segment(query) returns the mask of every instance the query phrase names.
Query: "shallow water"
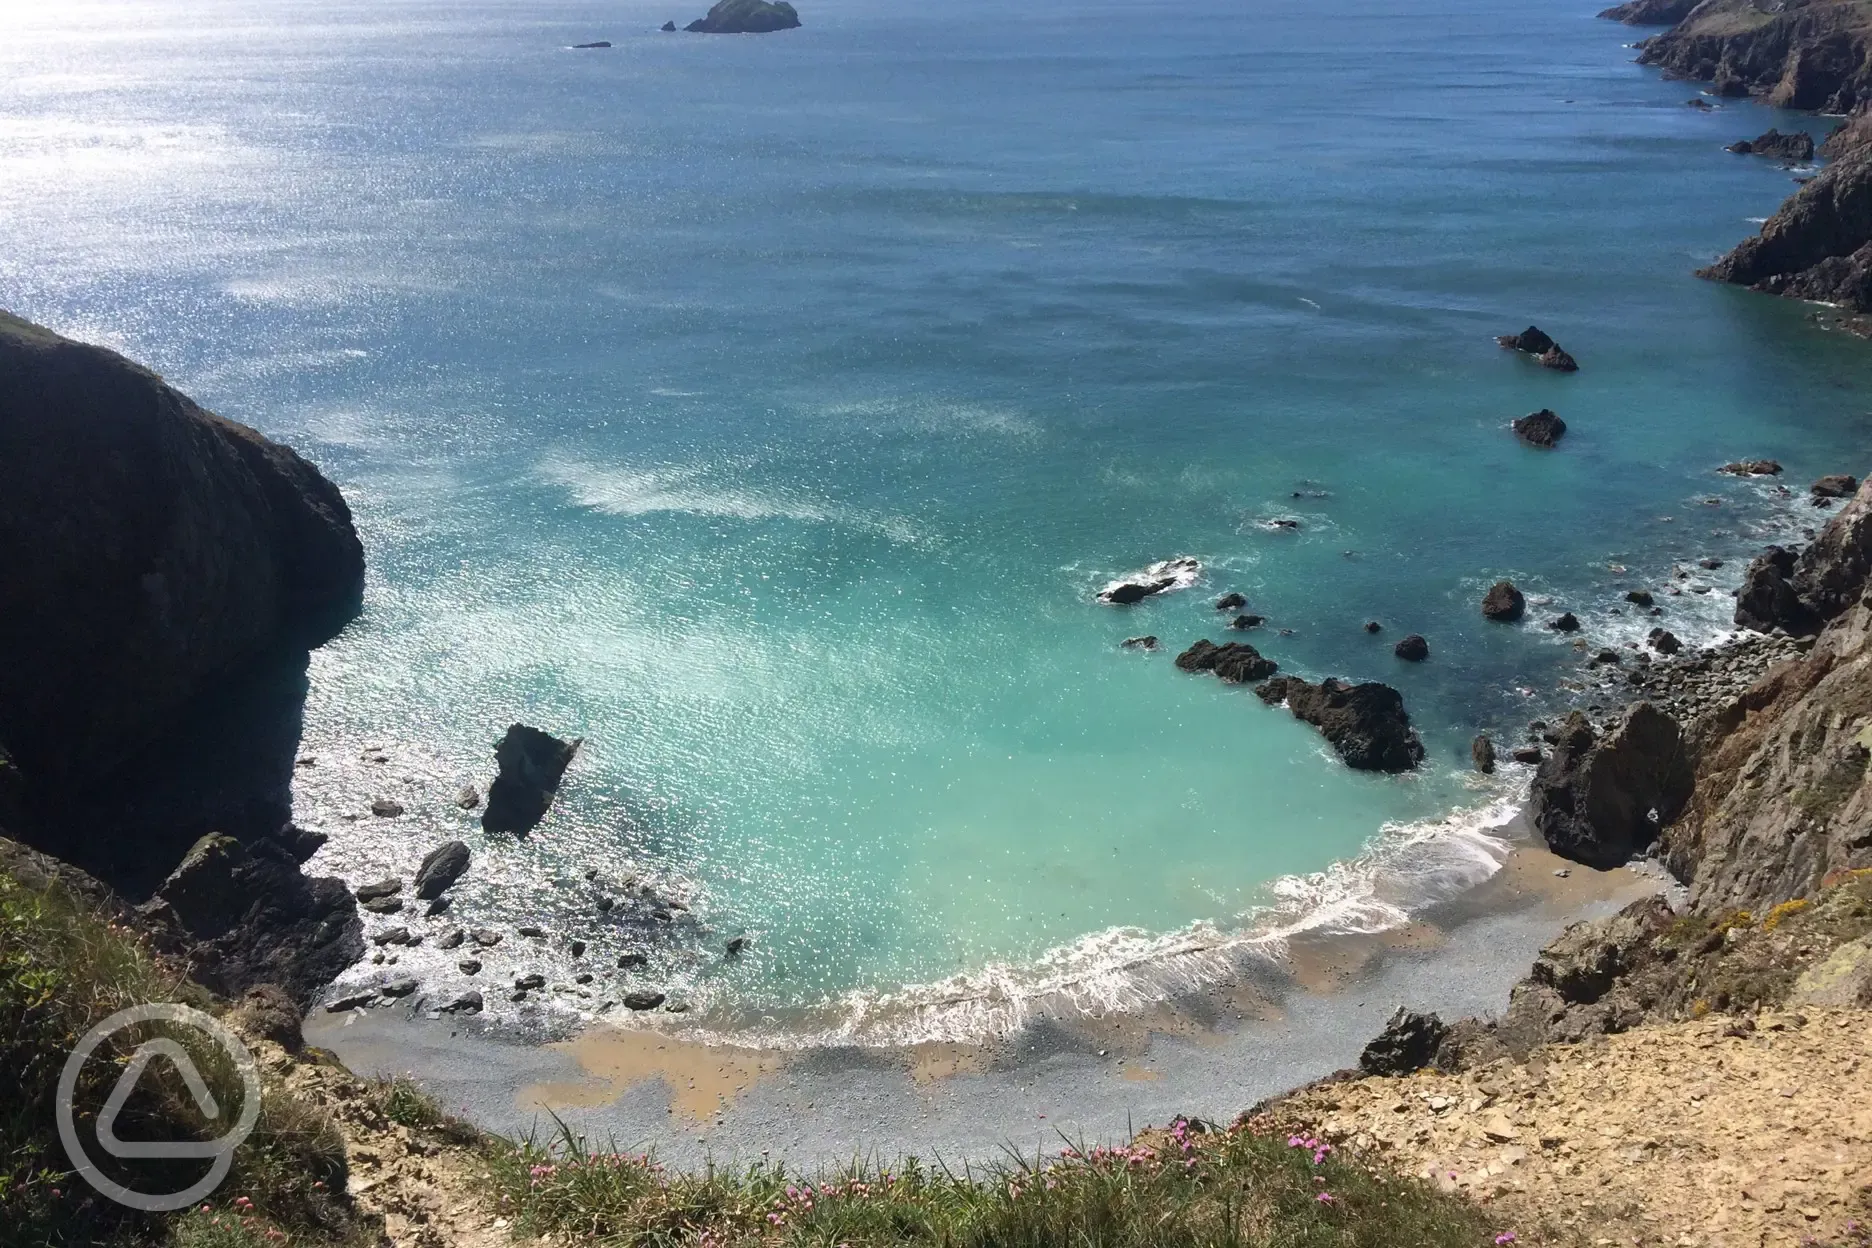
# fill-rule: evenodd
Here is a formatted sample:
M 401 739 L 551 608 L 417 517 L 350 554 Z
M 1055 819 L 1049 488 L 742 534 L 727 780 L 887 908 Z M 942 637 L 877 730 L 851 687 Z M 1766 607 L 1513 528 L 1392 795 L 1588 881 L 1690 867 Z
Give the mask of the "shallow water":
M 1639 70 L 1595 5 L 1331 0 L 1303 11 L 1211 1 L 1027 6 L 814 0 L 802 30 L 753 39 L 656 34 L 671 3 L 75 2 L 0 15 L 0 305 L 142 358 L 199 399 L 309 453 L 352 499 L 372 562 L 365 617 L 315 657 L 300 819 L 334 836 L 316 865 L 360 879 L 407 868 L 442 835 L 465 835 L 478 855 L 457 910 L 474 923 L 550 917 L 609 956 L 650 931 L 591 908 L 627 872 L 691 902 L 647 975 L 727 1028 L 769 1030 L 828 1000 L 848 1003 L 964 1001 L 949 1030 L 991 1025 L 1041 983 L 1123 1001 L 1141 958 L 1281 920 L 1369 926 L 1491 869 L 1500 854 L 1474 818 L 1423 828 L 1501 798 L 1464 770 L 1475 730 L 1515 737 L 1580 675 L 1579 655 L 1553 633 L 1486 624 L 1475 602 L 1498 575 L 1580 613 L 1594 643 L 1630 640 L 1658 621 L 1609 613 L 1629 586 L 1663 587 L 1680 564 L 1712 592 L 1667 598 L 1664 623 L 1689 640 L 1721 629 L 1741 556 L 1814 518 L 1761 486 L 1713 475 L 1727 458 L 1775 456 L 1795 483 L 1856 465 L 1871 421 L 1872 352 L 1807 325 L 1805 309 L 1692 278 L 1793 189 L 1784 169 L 1720 151 L 1733 138 L 1828 123 L 1747 106 L 1689 110 L 1690 87 Z M 1191 639 L 1227 636 L 1209 602 L 1231 589 L 1272 622 L 1251 639 L 1288 671 L 1387 680 L 1403 690 L 1431 757 L 1413 777 L 1352 775 L 1287 714 L 1169 662 Z M 550 821 L 527 842 L 490 841 L 450 801 L 514 718 L 588 741 Z M 1110 578 L 1174 554 L 1205 562 L 1201 585 L 1126 610 L 1091 602 Z M 1534 320 L 1583 363 L 1561 377 L 1493 345 Z M 1556 453 L 1520 447 L 1505 422 L 1547 406 L 1572 427 Z M 1389 648 L 1407 630 L 1430 637 L 1430 663 L 1402 665 Z M 405 819 L 346 821 L 386 792 L 411 806 Z M 490 977 L 549 954 L 509 947 L 490 955 Z M 732 964 L 711 952 L 742 931 L 753 944 Z M 1146 657 L 1116 643 L 1145 632 L 1168 648 Z

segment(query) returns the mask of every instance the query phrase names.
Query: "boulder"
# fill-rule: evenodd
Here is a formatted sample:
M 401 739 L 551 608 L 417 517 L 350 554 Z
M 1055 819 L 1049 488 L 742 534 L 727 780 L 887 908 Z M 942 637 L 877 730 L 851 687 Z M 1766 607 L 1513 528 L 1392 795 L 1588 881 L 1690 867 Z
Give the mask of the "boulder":
M 525 834 L 537 826 L 549 808 L 564 773 L 583 741 L 579 737 L 566 742 L 529 725 L 513 724 L 495 749 L 499 772 L 489 791 L 482 821 L 484 832 Z
M 1480 734 L 1473 739 L 1471 750 L 1472 762 L 1476 771 L 1482 774 L 1492 774 L 1496 767 L 1496 751 L 1492 741 L 1487 734 Z
M 1259 627 L 1266 622 L 1266 617 L 1258 614 L 1243 614 L 1235 617 L 1230 624 L 1231 629 L 1247 630 Z
M 1665 655 L 1671 655 L 1677 653 L 1682 647 L 1681 643 L 1677 637 L 1667 630 L 1660 628 L 1653 628 L 1648 635 L 1647 639 L 1651 647 L 1659 653 Z
M 1550 409 L 1541 410 L 1516 419 L 1511 423 L 1515 434 L 1531 446 L 1552 449 L 1567 431 L 1566 423 Z
M 1500 346 L 1536 355 L 1540 355 L 1556 346 L 1552 338 L 1535 326 L 1530 326 L 1519 334 L 1498 336 L 1496 340 Z
M 479 1013 L 484 1007 L 483 994 L 477 990 L 469 989 L 456 994 L 445 1003 L 436 1008 L 442 1013 Z
M 1547 628 L 1564 633 L 1571 633 L 1579 631 L 1581 627 L 1580 621 L 1572 612 L 1568 611 L 1548 622 Z
M 1175 578 L 1164 577 L 1142 582 L 1129 581 L 1107 588 L 1099 593 L 1098 600 L 1109 605 L 1131 605 L 1146 598 L 1176 587 Z
M 1424 756 L 1424 750 L 1409 721 L 1400 692 L 1386 685 L 1372 681 L 1355 685 L 1330 678 L 1316 685 L 1296 677 L 1274 677 L 1257 689 L 1258 696 L 1271 705 L 1285 702 L 1293 716 L 1318 728 L 1347 764 L 1355 769 L 1397 772 L 1413 769 Z
M 403 881 L 396 877 L 388 877 L 382 880 L 357 886 L 354 896 L 361 902 L 368 902 L 395 896 L 402 891 Z
M 1776 475 L 1782 472 L 1782 466 L 1776 461 L 1764 459 L 1757 460 L 1737 461 L 1723 465 L 1718 471 L 1727 474 L 1741 476 Z
M 1230 592 L 1217 599 L 1214 605 L 1215 609 L 1219 611 L 1238 610 L 1246 605 L 1246 598 L 1238 592 Z
M 654 1009 L 666 1001 L 666 994 L 658 991 L 632 991 L 623 997 L 622 1002 L 626 1007 L 634 1011 L 642 1011 Z
M 1538 746 L 1530 745 L 1523 745 L 1511 750 L 1510 755 L 1514 762 L 1521 764 L 1539 764 L 1542 760 L 1542 751 Z
M 1424 637 L 1417 634 L 1409 634 L 1398 641 L 1394 647 L 1394 653 L 1397 658 L 1411 662 L 1423 662 L 1429 657 L 1429 648 Z
M 378 984 L 378 990 L 383 997 L 394 999 L 406 997 L 415 992 L 421 984 L 413 975 L 399 974 Z
M 466 934 L 461 928 L 453 928 L 443 934 L 437 941 L 437 947 L 444 950 L 452 950 L 461 946 L 466 938 Z
M 402 816 L 405 812 L 405 806 L 392 799 L 379 798 L 372 801 L 370 810 L 373 815 L 382 818 L 392 818 Z
M 704 17 L 689 24 L 685 30 L 697 33 L 765 33 L 795 28 L 801 24 L 794 6 L 786 0 L 718 0 Z
M 1555 747 L 1537 772 L 1528 806 L 1530 820 L 1556 854 L 1603 870 L 1619 866 L 1655 842 L 1661 829 L 1676 818 L 1690 797 L 1694 772 L 1677 722 L 1647 701 L 1631 705 L 1611 733 L 1599 740 L 1585 714 L 1573 711 L 1560 728 Z
M 1359 1058 L 1359 1067 L 1365 1074 L 1379 1076 L 1397 1076 L 1406 1075 L 1428 1066 L 1434 1057 L 1448 1030 L 1437 1015 L 1418 1013 L 1399 1006 L 1380 1034 L 1366 1045 Z
M 1252 646 L 1245 643 L 1230 642 L 1219 645 L 1206 640 L 1199 640 L 1174 660 L 1179 669 L 1190 672 L 1212 672 L 1225 682 L 1238 684 L 1258 682 L 1272 676 L 1278 669 L 1277 664 L 1265 658 Z
M 1829 474 L 1816 480 L 1809 489 L 1814 498 L 1838 498 L 1850 496 L 1858 489 L 1858 480 L 1849 474 Z
M 398 925 L 385 929 L 372 937 L 372 943 L 381 946 L 391 945 L 400 946 L 410 945 L 413 941 L 413 937 L 407 927 Z
M 414 887 L 418 898 L 429 900 L 438 898 L 469 870 L 471 858 L 469 849 L 462 841 L 448 841 L 425 856 L 415 876 Z
M 1655 601 L 1653 594 L 1649 590 L 1637 589 L 1626 592 L 1623 599 L 1629 603 L 1642 607 L 1648 608 L 1654 605 Z
M 1365 622 L 1364 631 L 1370 634 L 1374 635 L 1382 631 L 1382 626 L 1380 622 L 1374 620 Z
M 1577 361 L 1567 352 L 1556 345 L 1539 355 L 1538 362 L 1545 368 L 1570 373 L 1578 370 Z
M 1128 637 L 1121 642 L 1121 647 L 1128 649 L 1137 649 L 1145 651 L 1155 651 L 1159 646 L 1159 639 L 1153 635 Z
M 381 915 L 388 915 L 400 913 L 404 907 L 404 901 L 399 897 L 389 896 L 387 897 L 377 897 L 360 903 L 361 907 L 369 912 Z
M 1481 607 L 1482 613 L 1488 619 L 1500 622 L 1513 622 L 1521 619 L 1525 611 L 1525 598 L 1521 591 L 1509 581 L 1504 580 L 1496 582 L 1485 594 Z
M 470 785 L 460 790 L 455 800 L 458 808 L 465 810 L 472 810 L 478 808 L 482 799 L 480 792 L 474 786 Z
M 543 989 L 547 982 L 545 975 L 538 973 L 528 973 L 516 977 L 514 984 L 515 990 L 528 991 Z

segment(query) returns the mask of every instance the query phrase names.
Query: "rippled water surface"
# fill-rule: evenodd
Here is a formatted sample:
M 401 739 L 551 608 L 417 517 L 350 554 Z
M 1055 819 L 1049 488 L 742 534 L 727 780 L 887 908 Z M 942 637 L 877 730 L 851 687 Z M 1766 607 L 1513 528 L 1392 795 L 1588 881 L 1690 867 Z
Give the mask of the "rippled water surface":
M 1493 0 L 991 4 L 810 0 L 801 30 L 757 38 L 658 34 L 701 0 L 65 2 L 0 11 L 0 305 L 139 357 L 206 403 L 310 454 L 352 499 L 372 563 L 365 617 L 315 659 L 299 814 L 334 837 L 317 864 L 357 879 L 403 870 L 443 835 L 465 835 L 478 857 L 456 909 L 474 923 L 544 916 L 605 954 L 649 948 L 649 981 L 737 1026 L 915 985 L 911 1000 L 1003 1003 L 1044 982 L 1118 996 L 1148 954 L 1215 943 L 1276 902 L 1284 920 L 1363 925 L 1493 863 L 1489 844 L 1434 822 L 1499 797 L 1464 770 L 1475 730 L 1514 736 L 1582 670 L 1564 638 L 1480 619 L 1480 590 L 1502 574 L 1581 613 L 1594 644 L 1632 639 L 1657 621 L 1609 613 L 1625 589 L 1694 574 L 1663 620 L 1688 639 L 1722 626 L 1740 555 L 1810 516 L 1712 468 L 1739 455 L 1781 458 L 1797 487 L 1865 446 L 1872 353 L 1810 327 L 1802 307 L 1700 283 L 1690 276 L 1792 191 L 1787 170 L 1720 151 L 1733 138 L 1820 122 L 1735 104 L 1707 114 L 1683 106 L 1692 89 L 1630 65 L 1629 30 L 1591 19 L 1592 4 Z M 1288 671 L 1388 680 L 1404 691 L 1431 758 L 1413 777 L 1352 775 L 1287 714 L 1169 663 L 1194 638 L 1225 638 L 1212 598 L 1232 589 L 1271 621 L 1253 640 Z M 587 740 L 552 818 L 528 841 L 486 839 L 452 797 L 489 774 L 491 741 L 515 718 Z M 1090 601 L 1110 578 L 1173 554 L 1204 561 L 1201 585 L 1124 611 Z M 1583 362 L 1577 376 L 1545 372 L 1491 342 L 1535 320 Z M 1506 420 L 1548 406 L 1573 430 L 1553 454 L 1518 446 Z M 595 911 L 629 876 L 692 907 L 665 928 L 640 904 Z M 1404 631 L 1429 636 L 1432 661 L 1412 668 L 1389 651 Z M 385 793 L 410 807 L 404 819 L 355 818 Z M 494 976 L 537 955 L 513 942 L 489 956 Z M 1147 657 L 1117 643 L 1147 632 L 1168 648 Z M 744 931 L 752 945 L 732 964 L 713 951 Z M 444 979 L 454 955 L 405 954 Z

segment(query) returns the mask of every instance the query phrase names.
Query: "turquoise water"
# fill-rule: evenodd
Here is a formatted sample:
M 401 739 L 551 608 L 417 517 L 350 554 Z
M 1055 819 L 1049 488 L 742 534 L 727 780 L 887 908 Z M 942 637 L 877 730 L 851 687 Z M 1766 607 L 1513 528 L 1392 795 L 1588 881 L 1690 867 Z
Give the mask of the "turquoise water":
M 1294 8 L 1213 0 L 1024 6 L 813 0 L 802 30 L 755 39 L 660 35 L 701 2 L 75 2 L 0 12 L 0 305 L 139 357 L 203 401 L 311 454 L 353 500 L 372 565 L 365 617 L 315 658 L 300 819 L 334 836 L 316 865 L 359 879 L 407 867 L 440 836 L 464 833 L 479 857 L 458 908 L 477 923 L 547 914 L 610 951 L 636 936 L 595 918 L 583 871 L 635 872 L 692 902 L 686 945 L 659 951 L 651 974 L 727 1025 L 760 1026 L 826 1000 L 1003 1003 L 1044 985 L 1118 1002 L 1163 949 L 1207 948 L 1268 919 L 1370 927 L 1493 866 L 1495 846 L 1438 819 L 1512 795 L 1466 774 L 1467 739 L 1481 727 L 1512 737 L 1581 675 L 1576 652 L 1544 629 L 1487 626 L 1474 604 L 1498 575 L 1580 613 L 1595 643 L 1632 638 L 1655 621 L 1607 613 L 1628 586 L 1662 587 L 1684 560 L 1742 556 L 1812 516 L 1712 468 L 1736 456 L 1779 457 L 1794 483 L 1863 465 L 1872 351 L 1810 327 L 1804 309 L 1691 278 L 1793 190 L 1786 170 L 1720 151 L 1733 138 L 1828 123 L 1739 104 L 1706 115 L 1683 106 L 1693 89 L 1638 69 L 1594 3 L 1344 0 Z M 1402 689 L 1431 755 L 1415 776 L 1353 775 L 1287 714 L 1169 663 L 1195 637 L 1226 638 L 1211 599 L 1231 589 L 1272 622 L 1252 639 L 1289 671 L 1387 680 Z M 588 739 L 552 819 L 530 841 L 490 843 L 451 803 L 513 718 Z M 1108 579 L 1174 554 L 1204 560 L 1203 584 L 1124 611 L 1091 602 Z M 1666 623 L 1688 639 L 1724 624 L 1736 562 L 1667 604 Z M 1533 320 L 1583 363 L 1559 377 L 1493 345 Z M 1547 406 L 1572 426 L 1558 453 L 1521 448 L 1505 422 Z M 412 810 L 398 821 L 346 819 L 393 789 Z M 1407 630 L 1429 636 L 1432 662 L 1405 666 L 1389 648 Z M 706 952 L 745 930 L 753 945 L 732 965 Z M 1165 639 L 1154 657 L 1117 648 L 1140 632 Z

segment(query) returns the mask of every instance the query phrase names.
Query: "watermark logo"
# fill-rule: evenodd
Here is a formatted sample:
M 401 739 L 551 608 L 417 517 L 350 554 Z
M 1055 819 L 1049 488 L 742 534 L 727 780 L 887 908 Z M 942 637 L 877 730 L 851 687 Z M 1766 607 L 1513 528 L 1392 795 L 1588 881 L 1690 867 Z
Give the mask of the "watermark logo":
M 62 1071 L 55 1106 L 59 1133 L 67 1154 L 81 1176 L 102 1195 L 124 1206 L 151 1212 L 173 1211 L 191 1205 L 213 1192 L 228 1175 L 234 1152 L 254 1128 L 260 1110 L 260 1084 L 253 1056 L 239 1038 L 215 1018 L 183 1005 L 160 1003 L 131 1007 L 108 1017 L 89 1030 L 72 1051 Z M 158 1021 L 203 1033 L 227 1052 L 242 1081 L 242 1098 L 238 1118 L 224 1136 L 211 1141 L 123 1141 L 115 1133 L 116 1119 L 148 1066 L 159 1057 L 172 1064 L 205 1120 L 219 1119 L 222 1111 L 186 1049 L 174 1039 L 159 1037 L 144 1042 L 136 1050 L 96 1118 L 96 1145 L 107 1155 L 122 1160 L 153 1159 L 213 1159 L 207 1174 L 184 1190 L 171 1193 L 145 1193 L 119 1183 L 103 1173 L 85 1149 L 78 1133 L 74 1103 L 78 1079 L 87 1060 L 103 1041 L 125 1028 Z

